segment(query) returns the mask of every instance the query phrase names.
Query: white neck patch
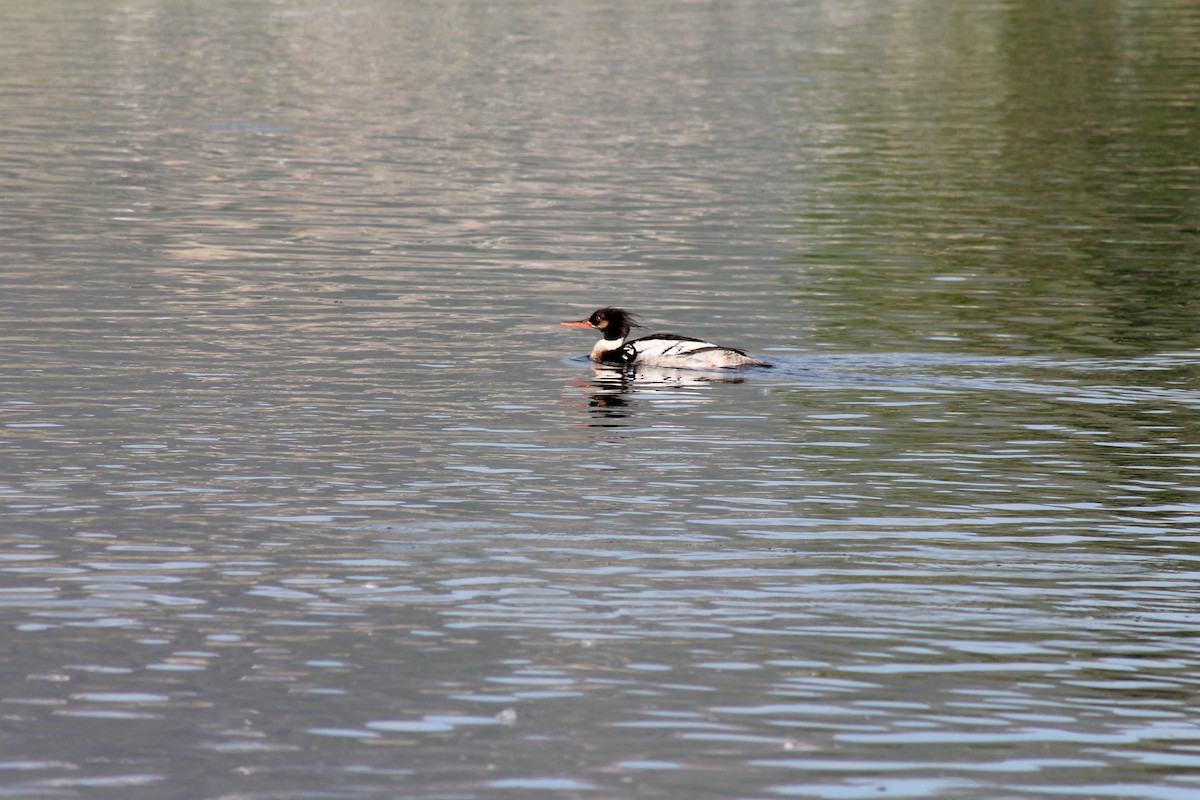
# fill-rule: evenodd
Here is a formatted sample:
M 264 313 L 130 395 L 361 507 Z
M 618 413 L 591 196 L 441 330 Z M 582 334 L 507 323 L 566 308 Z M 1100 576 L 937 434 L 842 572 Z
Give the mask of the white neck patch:
M 591 358 L 594 360 L 599 360 L 598 358 L 601 354 L 618 349 L 623 346 L 625 340 L 624 338 L 612 340 L 602 338 L 596 342 L 591 352 Z

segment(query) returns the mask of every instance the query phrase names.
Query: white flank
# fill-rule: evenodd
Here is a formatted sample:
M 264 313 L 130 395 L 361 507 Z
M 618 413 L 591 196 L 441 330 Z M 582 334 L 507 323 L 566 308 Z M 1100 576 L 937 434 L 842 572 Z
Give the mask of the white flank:
M 708 342 L 682 339 L 648 337 L 629 343 L 636 353 L 633 363 L 638 365 L 695 369 L 723 369 L 764 363 L 732 349 L 720 347 Z

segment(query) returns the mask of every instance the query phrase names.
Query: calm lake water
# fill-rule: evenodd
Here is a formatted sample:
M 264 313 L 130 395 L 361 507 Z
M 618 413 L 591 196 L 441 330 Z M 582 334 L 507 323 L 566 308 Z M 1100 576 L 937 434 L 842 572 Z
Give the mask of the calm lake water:
M 1197 798 L 1200 787 L 1200 8 L 1189 2 L 648 0 L 241 2 L 16 0 L 0 14 L 0 797 L 272 800 L 388 798 Z M 650 329 L 706 336 L 773 360 L 777 368 L 727 376 L 596 372 L 583 357 L 594 337 L 556 325 L 609 303 L 640 311 Z

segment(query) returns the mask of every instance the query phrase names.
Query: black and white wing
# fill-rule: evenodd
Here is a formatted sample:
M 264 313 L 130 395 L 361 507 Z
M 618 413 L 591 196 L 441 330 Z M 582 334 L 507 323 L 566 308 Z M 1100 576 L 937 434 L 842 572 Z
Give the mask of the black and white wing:
M 739 350 L 719 346 L 704 340 L 659 332 L 627 343 L 617 351 L 622 363 L 629 365 L 637 365 L 691 369 L 716 369 L 765 364 Z

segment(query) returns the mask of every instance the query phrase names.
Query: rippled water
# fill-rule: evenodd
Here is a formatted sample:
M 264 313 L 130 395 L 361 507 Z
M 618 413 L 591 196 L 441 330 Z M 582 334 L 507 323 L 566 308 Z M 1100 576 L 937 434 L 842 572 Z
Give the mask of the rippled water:
M 294 798 L 652 797 L 1189 798 L 1200 795 L 1200 572 L 1200 325 L 1197 11 L 1188 3 L 911 2 L 552 3 L 49 3 L 12 5 L 0 27 L 0 454 L 0 794 L 7 797 Z M 592 338 L 556 325 L 607 303 L 636 308 L 653 328 L 707 336 L 773 360 L 775 369 L 725 375 L 596 371 L 584 357 Z

